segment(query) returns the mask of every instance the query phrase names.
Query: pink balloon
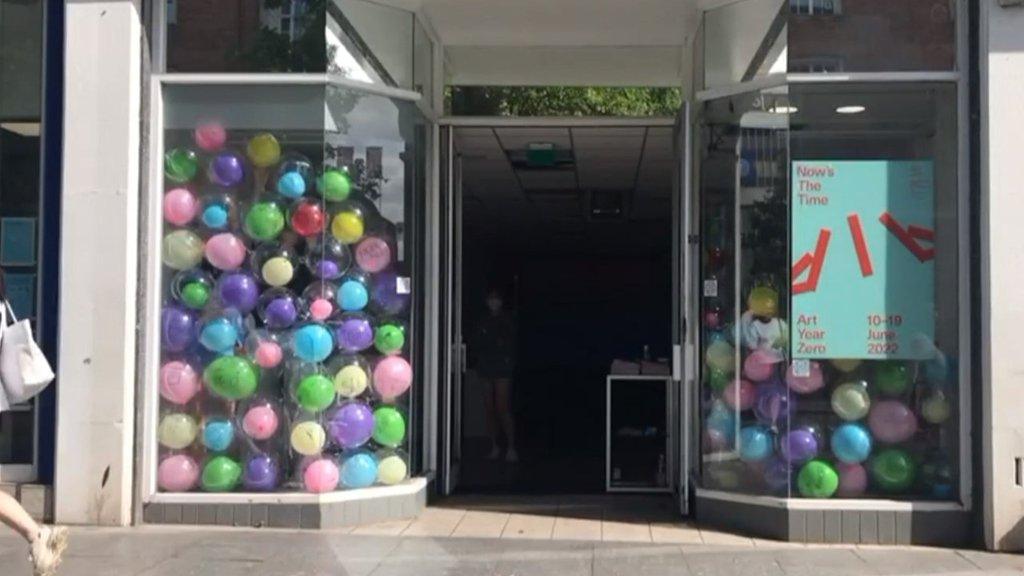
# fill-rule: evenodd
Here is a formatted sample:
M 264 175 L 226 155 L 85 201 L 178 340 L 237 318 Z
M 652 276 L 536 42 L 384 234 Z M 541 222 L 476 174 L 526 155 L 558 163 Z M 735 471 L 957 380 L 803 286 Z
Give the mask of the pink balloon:
M 382 239 L 377 237 L 367 237 L 359 243 L 355 251 L 356 260 L 359 267 L 368 272 L 373 273 L 379 272 L 385 269 L 391 263 L 391 250 L 387 243 Z
M 712 453 L 724 451 L 728 449 L 729 445 L 729 439 L 719 428 L 705 428 L 703 436 L 703 443 L 705 451 Z
M 756 391 L 754 385 L 749 381 L 740 379 L 732 381 L 723 391 L 723 399 L 728 406 L 734 410 L 738 410 L 742 411 L 750 409 L 753 405 L 756 395 Z
M 877 440 L 886 443 L 899 443 L 910 439 L 917 432 L 918 426 L 917 417 L 905 404 L 896 400 L 882 400 L 873 404 L 868 415 L 868 424 L 871 431 Z
M 160 395 L 169 402 L 179 405 L 184 405 L 191 401 L 201 390 L 201 382 L 199 376 L 192 366 L 184 362 L 175 360 L 164 364 L 160 370 Z
M 313 301 L 310 305 L 310 315 L 313 320 L 320 321 L 326 320 L 333 313 L 334 309 L 332 305 L 328 300 L 320 298 Z
M 852 464 L 838 463 L 837 467 L 839 474 L 839 486 L 836 495 L 841 498 L 852 498 L 861 496 L 866 492 L 868 484 L 868 475 L 864 467 L 859 464 Z
M 303 474 L 304 481 L 307 491 L 314 493 L 323 493 L 332 491 L 336 489 L 338 485 L 340 477 L 339 469 L 333 461 L 324 458 L 316 460 L 308 465 Z
M 748 355 L 744 362 L 743 373 L 748 379 L 754 382 L 762 382 L 767 380 L 771 377 L 774 365 L 778 361 L 776 357 L 769 353 L 763 350 L 755 350 Z
M 279 423 L 279 419 L 277 413 L 270 404 L 261 404 L 250 407 L 243 418 L 243 431 L 250 437 L 256 440 L 266 440 L 272 437 L 278 429 Z
M 199 125 L 194 131 L 194 140 L 197 146 L 203 150 L 209 152 L 214 152 L 220 150 L 224 145 L 227 138 L 227 134 L 225 129 L 221 124 L 214 122 L 209 122 Z
M 824 387 L 824 378 L 820 364 L 817 362 L 810 362 L 810 376 L 795 376 L 792 364 L 787 371 L 786 376 L 786 382 L 790 389 L 800 394 L 809 394 L 818 391 Z
M 184 188 L 175 188 L 166 193 L 163 200 L 163 209 L 165 219 L 170 223 L 177 226 L 183 226 L 191 222 L 197 213 L 198 203 L 192 192 Z
M 221 233 L 210 238 L 207 242 L 205 248 L 206 257 L 210 264 L 219 269 L 228 271 L 238 269 L 244 262 L 246 255 L 246 247 L 243 241 L 231 233 Z
M 263 341 L 258 344 L 254 353 L 254 359 L 258 366 L 266 369 L 270 369 L 279 365 L 283 358 L 283 352 L 281 346 L 275 342 L 271 341 Z
M 200 472 L 199 466 L 194 459 L 189 456 L 181 454 L 176 454 L 163 459 L 158 466 L 158 484 L 161 489 L 168 492 L 184 492 L 195 488 L 198 483 Z
M 401 356 L 390 356 L 381 360 L 374 369 L 373 380 L 374 388 L 384 401 L 389 401 L 402 395 L 411 387 L 413 376 L 412 366 Z

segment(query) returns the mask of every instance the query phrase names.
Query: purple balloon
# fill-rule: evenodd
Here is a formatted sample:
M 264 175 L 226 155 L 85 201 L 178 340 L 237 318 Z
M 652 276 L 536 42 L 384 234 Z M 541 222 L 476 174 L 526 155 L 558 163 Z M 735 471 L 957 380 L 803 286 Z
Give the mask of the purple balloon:
M 223 275 L 218 284 L 218 291 L 221 302 L 227 307 L 234 308 L 243 314 L 248 314 L 256 307 L 259 295 L 259 287 L 255 278 L 249 273 L 236 272 Z
M 783 384 L 776 381 L 762 384 L 757 387 L 757 393 L 754 405 L 754 413 L 760 423 L 771 426 L 777 426 L 792 416 L 796 411 L 796 398 L 790 395 L 788 388 Z
M 253 491 L 258 491 L 262 492 L 271 491 L 277 488 L 279 477 L 279 468 L 275 459 L 265 454 L 257 454 L 249 459 L 245 467 L 243 478 L 243 483 L 246 489 Z
M 171 352 L 183 352 L 191 346 L 195 338 L 195 326 L 196 318 L 194 314 L 186 308 L 175 305 L 171 305 L 164 308 L 161 315 L 161 337 L 164 350 Z
M 349 352 L 358 352 L 368 349 L 373 343 L 374 336 L 372 326 L 368 319 L 361 317 L 354 317 L 345 319 L 335 327 L 335 334 L 339 349 Z
M 789 486 L 791 476 L 793 474 L 791 466 L 784 460 L 780 458 L 773 458 L 764 466 L 764 481 L 771 492 L 778 492 L 783 490 Z
M 802 427 L 792 430 L 784 435 L 780 443 L 780 451 L 784 460 L 793 464 L 800 464 L 817 456 L 819 451 L 819 442 L 817 434 L 811 429 L 807 427 Z
M 216 156 L 210 163 L 208 170 L 208 177 L 210 181 L 221 186 L 228 187 L 234 187 L 241 183 L 244 178 L 244 162 L 240 156 L 232 152 L 225 152 Z
M 264 312 L 264 316 L 267 327 L 271 329 L 282 329 L 290 327 L 296 321 L 298 314 L 295 304 L 294 299 L 289 297 L 280 297 L 274 299 L 266 305 Z
M 341 274 L 341 270 L 338 264 L 330 260 L 323 259 L 317 263 L 315 273 L 317 277 L 325 279 L 337 279 Z
M 371 301 L 374 308 L 387 314 L 394 315 L 398 314 L 405 310 L 409 302 L 409 294 L 398 294 L 398 277 L 394 272 L 386 271 L 375 276 L 371 292 Z
M 369 441 L 373 433 L 374 427 L 374 419 L 373 412 L 367 404 L 362 402 L 347 402 L 337 409 L 330 417 L 327 423 L 327 432 L 334 443 L 343 448 L 348 449 L 360 447 Z

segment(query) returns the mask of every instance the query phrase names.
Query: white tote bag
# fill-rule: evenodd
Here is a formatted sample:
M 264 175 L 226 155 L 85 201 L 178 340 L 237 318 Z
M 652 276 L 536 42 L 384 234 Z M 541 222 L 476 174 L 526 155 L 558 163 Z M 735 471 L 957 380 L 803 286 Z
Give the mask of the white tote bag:
M 0 338 L 0 384 L 6 394 L 6 401 L 11 405 L 24 402 L 34 397 L 44 390 L 54 379 L 53 370 L 33 337 L 31 326 L 28 320 L 18 321 L 6 300 L 0 313 L 0 330 L 3 334 Z

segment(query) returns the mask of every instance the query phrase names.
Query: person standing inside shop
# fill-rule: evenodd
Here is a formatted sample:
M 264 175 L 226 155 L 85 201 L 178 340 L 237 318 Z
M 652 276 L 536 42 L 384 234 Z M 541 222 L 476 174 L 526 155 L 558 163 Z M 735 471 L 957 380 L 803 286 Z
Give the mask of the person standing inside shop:
M 39 526 L 16 499 L 5 492 L 0 491 L 0 521 L 20 534 L 30 545 L 30 556 L 36 576 L 49 576 L 54 575 L 61 561 L 63 552 L 67 543 L 67 528 L 52 526 Z M 0 305 L 9 310 L 3 269 L 0 267 Z M 2 344 L 3 332 L 7 326 L 0 326 L 0 344 Z M 0 383 L 0 395 L 5 394 L 2 381 Z M 0 411 L 4 405 L 8 402 L 0 402 Z
M 512 388 L 517 356 L 517 325 L 515 316 L 505 309 L 504 298 L 499 290 L 491 288 L 486 297 L 487 312 L 472 332 L 469 339 L 469 355 L 483 387 L 486 420 L 492 446 L 487 458 L 494 460 L 501 455 L 500 437 L 503 433 L 506 443 L 505 461 L 509 463 L 517 463 L 519 458 L 516 446 L 515 425 L 511 404 Z

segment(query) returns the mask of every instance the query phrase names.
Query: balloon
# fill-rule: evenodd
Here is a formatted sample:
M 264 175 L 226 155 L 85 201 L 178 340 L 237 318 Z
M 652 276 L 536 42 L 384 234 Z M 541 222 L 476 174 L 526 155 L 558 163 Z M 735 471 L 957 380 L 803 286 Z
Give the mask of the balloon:
M 332 491 L 337 488 L 339 481 L 339 471 L 337 466 L 332 460 L 325 458 L 321 458 L 316 460 L 308 465 L 303 474 L 304 484 L 307 491 L 314 493 L 323 493 Z
M 310 456 L 318 455 L 323 448 L 326 442 L 326 434 L 323 428 L 316 422 L 308 421 L 297 424 L 292 430 L 290 437 L 290 443 L 292 448 L 301 455 Z
M 374 331 L 369 321 L 365 316 L 359 315 L 349 315 L 342 318 L 342 322 L 335 327 L 335 335 L 340 349 L 349 352 L 358 352 L 368 349 L 374 342 Z
M 184 405 L 191 401 L 201 390 L 201 384 L 199 376 L 191 365 L 185 362 L 174 360 L 163 365 L 160 370 L 160 396 L 172 404 Z
M 330 331 L 321 324 L 307 324 L 296 330 L 292 339 L 292 348 L 297 357 L 307 362 L 319 363 L 327 359 L 335 345 Z
M 831 449 L 834 456 L 841 462 L 851 464 L 863 462 L 870 456 L 872 448 L 872 439 L 867 429 L 863 425 L 852 423 L 841 424 L 831 435 Z
M 197 310 L 204 308 L 209 301 L 210 293 L 210 287 L 200 282 L 192 282 L 187 284 L 183 287 L 179 298 L 183 304 L 192 309 Z
M 921 468 L 921 475 L 922 483 L 930 489 L 933 497 L 943 499 L 953 499 L 956 481 L 956 476 L 951 465 L 942 454 L 937 454 L 929 459 Z
M 342 367 L 336 374 L 334 378 L 335 389 L 343 398 L 353 398 L 362 394 L 367 388 L 369 384 L 369 376 L 364 368 L 356 363 Z
M 343 458 L 341 466 L 341 484 L 346 488 L 352 489 L 365 488 L 373 485 L 377 478 L 378 474 L 378 465 L 376 459 L 370 454 L 363 452 L 357 452 Z
M 336 169 L 327 169 L 324 173 L 318 180 L 318 188 L 321 194 L 327 201 L 334 202 L 340 202 L 347 199 L 351 191 L 351 181 L 347 173 Z
M 239 268 L 245 260 L 246 254 L 246 246 L 238 237 L 230 233 L 221 233 L 210 238 L 207 242 L 205 249 L 205 255 L 210 264 L 221 270 L 230 271 Z
M 211 160 L 207 170 L 207 176 L 210 182 L 225 187 L 234 187 L 240 184 L 244 179 L 245 175 L 244 162 L 240 156 L 232 152 L 222 152 L 217 155 Z
M 219 354 L 230 354 L 234 349 L 239 339 L 239 333 L 237 327 L 227 318 L 220 317 L 211 319 L 202 326 L 200 333 L 199 340 L 203 347 L 212 352 Z
M 322 236 L 312 240 L 307 249 L 305 264 L 316 277 L 328 280 L 334 280 L 340 278 L 350 267 L 352 258 L 349 248 L 344 244 L 332 236 Z
M 169 180 L 176 183 L 187 183 L 193 179 L 198 171 L 198 159 L 196 153 L 192 150 L 176 148 L 166 152 L 164 160 L 165 177 Z
M 391 454 L 380 459 L 377 466 L 377 479 L 381 484 L 388 485 L 395 485 L 400 483 L 408 477 L 408 465 L 403 457 L 396 454 Z
M 757 286 L 752 289 L 747 299 L 748 309 L 752 312 L 754 316 L 769 318 L 775 317 L 778 312 L 778 292 L 772 288 L 767 286 Z
M 243 479 L 243 484 L 246 489 L 251 491 L 262 492 L 272 491 L 276 489 L 279 482 L 280 471 L 276 460 L 270 456 L 265 454 L 256 454 L 249 459 L 246 464 Z
M 186 414 L 172 413 L 164 416 L 161 420 L 158 427 L 158 440 L 161 445 L 172 450 L 180 450 L 189 447 L 195 440 L 198 433 L 198 425 L 193 417 Z
M 252 395 L 256 390 L 259 379 L 259 368 L 252 362 L 246 358 L 234 356 L 223 356 L 214 360 L 204 371 L 204 380 L 212 392 L 228 400 L 240 400 Z
M 809 460 L 817 456 L 819 452 L 819 437 L 811 427 L 801 427 L 792 430 L 785 434 L 782 439 L 780 445 L 780 452 L 783 458 L 788 462 L 798 464 Z
M 225 307 L 234 309 L 243 314 L 247 314 L 255 308 L 258 302 L 259 294 L 259 287 L 254 277 L 246 272 L 235 272 L 222 275 L 217 284 L 217 290 L 220 301 Z
M 291 261 L 287 258 L 282 256 L 276 256 L 267 260 L 261 268 L 261 273 L 265 282 L 271 286 L 278 287 L 286 285 L 292 281 L 295 272 L 295 268 Z
M 945 422 L 950 418 L 952 411 L 951 403 L 944 392 L 940 391 L 936 391 L 928 396 L 923 402 L 921 406 L 921 416 L 927 423 L 939 425 Z
M 277 190 L 281 195 L 291 199 L 297 199 L 304 195 L 306 191 L 306 185 L 305 181 L 299 173 L 295 172 L 285 172 L 279 176 L 277 184 Z
M 405 437 L 406 427 L 405 420 L 401 413 L 393 407 L 387 406 L 378 407 L 374 412 L 374 427 L 373 438 L 379 445 L 390 447 L 397 447 L 402 443 Z
M 833 466 L 823 460 L 816 459 L 808 462 L 801 468 L 797 478 L 797 484 L 799 492 L 802 496 L 809 498 L 831 498 L 839 488 L 839 474 Z
M 355 255 L 357 263 L 364 271 L 372 273 L 380 272 L 390 264 L 392 258 L 390 246 L 381 238 L 371 236 L 363 239 L 357 246 L 355 250 Z
M 754 385 L 745 380 L 737 379 L 723 390 L 723 399 L 728 406 L 734 410 L 744 411 L 750 409 L 753 405 L 755 400 L 756 392 Z
M 334 308 L 330 301 L 323 299 L 317 299 L 310 303 L 309 310 L 311 319 L 318 321 L 323 321 L 329 318 L 334 312 Z
M 705 419 L 705 426 L 706 430 L 711 432 L 713 437 L 717 439 L 719 437 L 723 440 L 725 445 L 731 444 L 735 436 L 736 416 L 734 412 L 729 410 L 723 402 L 716 400 L 712 404 L 708 413 Z
M 344 310 L 350 312 L 359 311 L 365 308 L 369 301 L 369 294 L 366 284 L 360 280 L 355 278 L 350 278 L 343 281 L 340 287 L 338 295 L 340 307 Z
M 732 375 L 735 371 L 735 366 L 736 360 L 734 348 L 725 341 L 719 340 L 710 344 L 705 353 L 706 360 L 708 367 L 722 371 Z
M 832 359 L 831 361 L 832 365 L 840 371 L 846 373 L 852 372 L 859 367 L 862 361 L 858 359 Z
M 234 460 L 226 456 L 216 456 L 207 462 L 202 472 L 202 486 L 204 490 L 211 492 L 228 492 L 234 490 L 238 485 L 241 479 L 242 473 L 241 466 Z
M 226 228 L 229 220 L 230 212 L 228 205 L 220 202 L 211 202 L 204 207 L 200 218 L 202 222 L 206 227 L 214 230 L 218 230 Z
M 272 289 L 265 292 L 260 296 L 257 308 L 257 313 L 269 330 L 282 330 L 290 327 L 298 320 L 300 304 L 297 297 L 288 289 Z
M 159 463 L 157 474 L 157 482 L 161 490 L 168 492 L 186 492 L 195 488 L 198 483 L 200 472 L 199 466 L 194 459 L 187 455 L 181 454 L 175 454 L 165 458 Z
M 307 311 L 310 318 L 315 321 L 322 322 L 334 316 L 341 311 L 335 303 L 337 299 L 337 289 L 332 283 L 320 280 L 309 284 L 303 292 L 301 298 L 304 303 L 307 303 Z
M 268 168 L 279 161 L 281 154 L 281 150 L 279 142 L 272 134 L 266 133 L 256 134 L 248 143 L 247 148 L 247 155 L 256 167 L 263 168 Z
M 716 368 L 710 367 L 707 369 L 708 383 L 712 390 L 716 392 L 722 392 L 731 383 L 730 374 Z
M 234 438 L 234 426 L 231 421 L 221 418 L 208 420 L 205 424 L 203 430 L 203 444 L 209 450 L 215 452 L 222 452 L 227 450 L 233 442 Z
M 188 230 L 177 230 L 167 234 L 164 238 L 162 246 L 162 260 L 165 266 L 177 270 L 186 270 L 197 266 L 202 260 L 204 249 L 203 240 L 193 232 Z
M 754 382 L 762 382 L 767 380 L 773 375 L 774 365 L 779 361 L 775 356 L 764 350 L 755 350 L 749 354 L 744 362 L 743 369 L 743 373 L 745 377 Z
M 248 436 L 254 440 L 261 441 L 267 440 L 274 436 L 278 429 L 280 421 L 278 414 L 273 405 L 268 402 L 264 402 L 250 406 L 243 416 L 242 425 L 243 432 Z
M 767 428 L 760 426 L 751 426 L 743 428 L 740 432 L 740 444 L 739 448 L 741 460 L 745 462 L 759 462 L 763 461 L 772 455 L 773 449 L 773 439 L 771 433 Z
M 788 488 L 790 484 L 790 479 L 793 474 L 791 466 L 784 460 L 776 457 L 771 459 L 764 467 L 763 474 L 764 481 L 771 492 L 778 492 Z
M 251 207 L 245 218 L 244 225 L 246 234 L 258 241 L 271 241 L 277 238 L 284 228 L 285 224 L 284 212 L 276 202 L 258 202 Z
M 374 415 L 368 404 L 363 402 L 353 401 L 342 404 L 329 418 L 327 424 L 328 435 L 335 444 L 344 449 L 358 448 L 368 442 L 373 435 L 374 425 Z
M 924 373 L 928 382 L 934 385 L 947 384 L 951 383 L 954 379 L 955 374 L 954 365 L 943 353 L 937 351 L 935 357 L 923 363 Z
M 816 392 L 824 387 L 824 378 L 820 364 L 813 361 L 809 363 L 810 367 L 810 372 L 808 376 L 799 376 L 795 375 L 793 365 L 790 366 L 786 374 L 786 382 L 790 389 L 799 394 L 810 394 Z
M 758 422 L 771 426 L 777 426 L 791 417 L 797 410 L 796 397 L 790 395 L 789 391 L 783 384 L 776 382 L 763 383 L 757 387 L 757 393 L 754 404 L 754 412 Z
M 877 365 L 875 369 L 875 387 L 883 394 L 893 396 L 903 395 L 909 389 L 910 381 L 910 375 L 908 367 L 904 363 L 893 361 L 887 361 Z
M 313 170 L 311 162 L 305 157 L 298 154 L 292 153 L 283 159 L 277 173 L 277 181 L 276 188 L 279 194 L 291 199 L 298 199 L 308 192 L 313 184 Z
M 403 358 L 396 356 L 388 356 L 379 361 L 374 370 L 373 377 L 373 387 L 383 400 L 390 401 L 404 394 L 412 386 L 413 373 L 411 365 Z
M 163 202 L 163 210 L 165 219 L 170 223 L 177 226 L 183 226 L 192 221 L 196 214 L 198 206 L 195 196 L 188 190 L 184 188 L 175 188 L 165 194 Z
M 290 221 L 291 227 L 295 232 L 304 237 L 311 237 L 320 234 L 324 229 L 326 221 L 326 217 L 323 208 L 320 204 L 309 201 L 301 201 L 294 206 L 291 211 Z
M 223 125 L 215 122 L 206 122 L 196 127 L 193 134 L 196 145 L 205 152 L 215 152 L 221 149 L 225 145 L 227 138 L 227 134 Z
M 839 463 L 837 467 L 839 475 L 839 486 L 836 495 L 842 498 L 854 498 L 862 496 L 867 491 L 868 481 L 868 477 L 867 472 L 861 464 L 851 464 Z
M 400 326 L 393 324 L 383 324 L 376 329 L 374 339 L 374 344 L 378 351 L 386 355 L 396 354 L 401 352 L 405 343 L 405 338 L 404 331 Z
M 854 421 L 864 418 L 869 412 L 871 405 L 871 400 L 867 388 L 867 382 L 850 382 L 842 384 L 833 391 L 831 398 L 831 406 L 834 412 L 843 420 Z
M 895 400 L 884 400 L 875 403 L 871 409 L 868 418 L 869 427 L 875 438 L 884 443 L 899 443 L 909 440 L 917 432 L 918 426 L 917 419 L 913 412 L 904 404 Z
M 901 492 L 911 487 L 916 476 L 916 466 L 910 455 L 904 450 L 892 448 L 879 452 L 870 462 L 870 472 L 875 484 L 885 492 Z
M 357 212 L 349 210 L 340 212 L 333 219 L 331 228 L 333 236 L 345 244 L 353 244 L 359 241 L 363 237 L 365 226 L 362 216 Z
M 410 295 L 405 281 L 398 278 L 394 272 L 386 271 L 377 275 L 372 285 L 372 301 L 374 308 L 387 315 L 396 315 L 405 310 L 409 303 Z
M 189 309 L 175 305 L 170 305 L 163 309 L 161 315 L 161 339 L 163 350 L 170 352 L 182 352 L 189 348 L 194 341 L 195 316 Z
M 318 412 L 327 408 L 334 402 L 336 395 L 333 382 L 323 374 L 310 374 L 300 380 L 295 390 L 296 402 L 305 410 L 311 412 Z
M 707 328 L 715 330 L 721 327 L 721 312 L 718 310 L 706 310 L 704 316 L 704 323 Z

